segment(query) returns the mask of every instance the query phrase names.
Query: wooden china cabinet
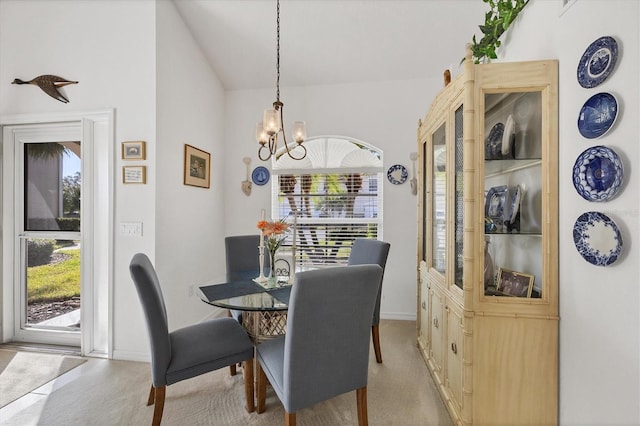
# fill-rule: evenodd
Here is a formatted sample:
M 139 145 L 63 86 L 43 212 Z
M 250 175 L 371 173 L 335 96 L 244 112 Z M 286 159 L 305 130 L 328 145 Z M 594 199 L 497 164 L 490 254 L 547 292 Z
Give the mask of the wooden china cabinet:
M 558 409 L 558 64 L 556 60 L 510 63 L 474 64 L 468 48 L 463 71 L 437 95 L 418 130 L 419 175 L 418 184 L 418 346 L 455 423 L 465 425 L 557 424 Z

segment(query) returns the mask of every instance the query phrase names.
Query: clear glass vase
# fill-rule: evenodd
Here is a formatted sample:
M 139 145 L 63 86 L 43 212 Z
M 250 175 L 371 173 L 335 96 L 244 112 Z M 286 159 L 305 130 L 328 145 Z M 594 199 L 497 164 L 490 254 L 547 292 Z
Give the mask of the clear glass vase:
M 269 251 L 269 257 L 270 263 L 269 274 L 267 278 L 268 285 L 269 287 L 273 287 L 277 286 L 277 278 L 275 264 L 276 255 L 277 251 Z

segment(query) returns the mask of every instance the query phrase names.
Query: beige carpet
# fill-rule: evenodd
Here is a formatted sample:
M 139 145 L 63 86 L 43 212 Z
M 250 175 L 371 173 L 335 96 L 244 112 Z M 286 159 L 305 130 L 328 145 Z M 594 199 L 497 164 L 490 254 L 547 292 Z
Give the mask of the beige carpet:
M 87 361 L 78 357 L 42 353 L 7 350 L 1 348 L 0 353 L 0 408 L 54 379 L 60 375 Z
M 27 409 L 0 421 L 1 425 L 149 425 L 154 408 L 145 406 L 150 383 L 150 364 L 121 361 L 91 360 L 83 369 L 84 374 Z M 380 329 L 383 364 L 376 364 L 372 349 L 370 356 L 368 395 L 369 425 L 452 425 L 451 420 L 420 356 L 416 347 L 415 321 L 382 321 Z M 261 414 L 245 412 L 242 375 L 231 376 L 227 368 L 168 386 L 162 425 L 284 425 L 284 410 L 272 389 L 268 388 L 266 413 Z M 357 425 L 356 398 L 354 391 L 298 412 L 298 425 Z

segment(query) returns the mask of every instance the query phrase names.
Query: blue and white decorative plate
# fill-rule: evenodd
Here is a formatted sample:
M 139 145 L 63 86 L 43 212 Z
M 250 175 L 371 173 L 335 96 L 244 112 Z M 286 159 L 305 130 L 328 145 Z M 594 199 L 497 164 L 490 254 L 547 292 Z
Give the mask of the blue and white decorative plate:
M 578 251 L 585 260 L 590 263 L 597 266 L 608 266 L 615 262 L 620 256 L 623 244 L 621 234 L 617 226 L 614 221 L 604 214 L 596 211 L 591 211 L 582 214 L 575 222 L 573 232 L 573 237 L 575 245 Z
M 387 177 L 390 183 L 395 185 L 399 185 L 405 183 L 408 177 L 408 173 L 406 168 L 399 164 L 397 164 L 390 167 L 387 172 Z
M 256 185 L 260 185 L 260 186 L 264 185 L 269 181 L 270 177 L 270 173 L 268 169 L 262 166 L 258 166 L 253 170 L 252 175 L 252 180 Z
M 589 139 L 599 138 L 608 132 L 616 121 L 618 110 L 618 103 L 614 95 L 606 92 L 602 92 L 594 95 L 587 100 L 580 110 L 577 122 L 578 128 L 582 136 Z
M 487 160 L 498 159 L 502 158 L 502 142 L 505 128 L 503 123 L 496 123 L 491 129 L 487 138 L 485 142 L 485 159 Z
M 593 88 L 604 82 L 614 69 L 617 59 L 618 53 L 617 41 L 612 37 L 608 36 L 603 36 L 591 43 L 585 51 L 580 60 L 577 69 L 577 79 L 580 85 L 585 88 Z
M 593 146 L 582 152 L 577 158 L 573 168 L 573 183 L 576 190 L 583 198 L 589 201 L 607 201 L 615 197 L 621 187 L 623 180 L 623 167 L 620 159 L 616 152 L 611 149 L 604 146 Z
M 511 200 L 509 198 L 509 190 L 507 185 L 498 186 L 490 188 L 486 196 L 485 203 L 485 217 L 488 217 L 498 224 L 502 224 L 506 220 L 510 219 L 508 210 L 509 206 L 508 204 Z

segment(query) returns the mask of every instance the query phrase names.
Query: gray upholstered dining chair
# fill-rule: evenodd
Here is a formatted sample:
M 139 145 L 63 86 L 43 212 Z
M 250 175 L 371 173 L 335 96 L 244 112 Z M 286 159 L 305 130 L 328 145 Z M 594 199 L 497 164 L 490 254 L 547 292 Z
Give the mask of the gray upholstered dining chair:
M 260 235 L 237 235 L 225 237 L 226 278 L 226 282 L 231 282 L 252 279 L 258 276 L 260 271 L 259 258 L 259 253 Z M 229 310 L 229 315 L 236 319 L 241 324 L 242 322 L 242 311 L 236 310 Z M 270 266 L 269 256 L 265 252 L 264 261 L 264 267 L 268 270 Z M 236 374 L 236 366 L 232 364 L 229 368 L 232 376 Z
M 353 244 L 348 261 L 348 265 L 375 264 L 381 266 L 383 270 L 383 274 L 380 278 L 379 288 L 372 322 L 371 331 L 376 359 L 377 363 L 382 363 L 382 359 L 379 336 L 380 309 L 381 299 L 382 284 L 385 268 L 390 247 L 390 244 L 386 242 L 372 239 L 356 239 Z
M 260 235 L 237 235 L 235 236 L 229 236 L 225 238 L 226 270 L 226 278 L 227 282 L 256 278 L 259 274 L 259 253 Z M 268 270 L 269 264 L 269 256 L 265 249 L 265 254 L 264 259 L 265 263 L 264 267 Z
M 247 333 L 237 321 L 232 318 L 216 318 L 169 332 L 166 309 L 158 277 L 152 264 L 146 254 L 136 253 L 130 263 L 130 273 L 135 285 L 145 316 L 150 341 L 151 357 L 152 383 L 147 405 L 155 404 L 152 425 L 159 425 L 162 417 L 167 386 L 215 370 L 244 361 L 244 378 L 245 394 L 248 412 L 254 412 L 253 363 L 254 349 L 253 344 Z
M 294 426 L 296 421 L 296 411 L 356 389 L 357 411 L 360 425 L 367 425 L 367 399 L 366 395 L 369 359 L 369 330 L 382 270 L 379 265 L 361 265 L 337 267 L 296 273 L 291 291 L 285 335 L 263 342 L 256 346 L 256 356 L 258 367 L 257 412 L 262 413 L 265 409 L 267 378 L 285 408 L 285 424 Z

